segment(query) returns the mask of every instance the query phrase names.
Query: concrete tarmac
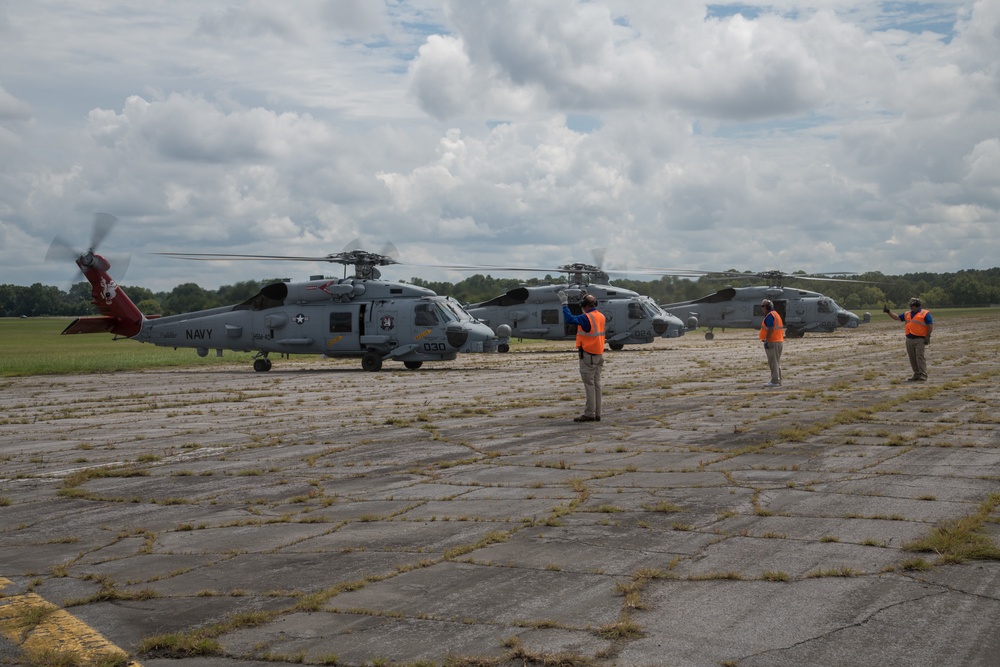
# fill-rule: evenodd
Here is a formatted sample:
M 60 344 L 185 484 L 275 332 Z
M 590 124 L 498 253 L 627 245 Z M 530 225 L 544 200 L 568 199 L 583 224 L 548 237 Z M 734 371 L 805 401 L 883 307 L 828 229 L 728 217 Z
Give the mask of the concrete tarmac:
M 584 396 L 571 343 L 532 343 L 503 355 L 470 355 L 413 371 L 388 361 L 380 374 L 363 372 L 357 360 L 277 359 L 268 374 L 242 366 L 5 379 L 0 389 L 0 573 L 1 659 L 44 650 L 90 656 L 114 646 L 148 667 L 182 664 L 209 667 L 240 664 L 769 666 L 842 665 L 993 667 L 1000 665 L 1000 357 L 999 311 L 952 320 L 937 313 L 927 383 L 911 383 L 901 329 L 879 314 L 860 329 L 785 341 L 783 387 L 769 389 L 765 355 L 754 331 L 730 329 L 707 342 L 700 332 L 606 354 L 602 422 L 577 424 Z M 79 623 L 34 643 L 48 614 L 15 611 L 30 599 L 61 609 Z

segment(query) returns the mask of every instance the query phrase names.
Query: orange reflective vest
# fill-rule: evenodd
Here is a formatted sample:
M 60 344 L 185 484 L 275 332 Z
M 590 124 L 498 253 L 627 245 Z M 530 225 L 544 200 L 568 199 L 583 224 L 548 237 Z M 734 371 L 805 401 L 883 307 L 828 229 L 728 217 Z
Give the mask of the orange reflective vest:
M 783 322 L 780 315 L 776 310 L 772 310 L 769 314 L 773 316 L 773 331 L 769 340 L 771 342 L 782 342 L 784 339 L 784 329 Z M 762 319 L 761 329 L 759 335 L 761 341 L 768 341 L 768 328 Z
M 596 309 L 582 313 L 588 317 L 590 324 L 590 331 L 586 332 L 578 326 L 576 340 L 576 346 L 591 354 L 596 355 L 603 354 L 605 345 L 605 331 L 606 321 L 605 316 Z
M 927 337 L 928 326 L 925 320 L 930 311 L 923 309 L 914 314 L 910 311 L 904 314 L 905 323 L 905 333 L 911 335 L 918 337 Z

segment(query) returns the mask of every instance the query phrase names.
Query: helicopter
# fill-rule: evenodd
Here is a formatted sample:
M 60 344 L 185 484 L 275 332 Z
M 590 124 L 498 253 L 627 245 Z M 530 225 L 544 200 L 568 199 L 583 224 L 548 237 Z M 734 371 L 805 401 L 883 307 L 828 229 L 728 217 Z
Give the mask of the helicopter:
M 763 286 L 737 287 L 729 286 L 695 300 L 661 305 L 662 309 L 684 320 L 688 328 L 693 330 L 700 326 L 709 327 L 704 338 L 711 341 L 714 337 L 713 328 L 759 328 L 765 314 L 760 306 L 763 299 L 770 299 L 785 324 L 785 336 L 798 339 L 808 332 L 831 332 L 838 328 L 857 328 L 860 323 L 869 323 L 872 315 L 867 312 L 861 317 L 842 308 L 831 298 L 817 292 L 783 286 L 784 279 L 845 282 L 857 281 L 816 275 L 788 274 L 773 270 L 759 273 L 722 273 L 700 272 L 706 275 L 728 278 L 762 278 L 769 282 Z
M 563 289 L 568 295 L 570 311 L 579 315 L 582 311 L 580 303 L 585 295 L 589 293 L 598 299 L 598 310 L 605 315 L 607 330 L 606 340 L 612 351 L 622 350 L 626 344 L 649 344 L 658 337 L 671 338 L 683 335 L 686 326 L 679 318 L 662 310 L 651 298 L 631 290 L 612 286 L 608 274 L 597 266 L 583 263 L 574 263 L 558 267 L 555 271 L 569 274 L 569 284 L 554 284 L 535 286 L 519 286 L 489 300 L 465 306 L 470 314 L 489 325 L 497 334 L 500 340 L 498 349 L 501 353 L 509 351 L 509 337 L 554 340 L 567 340 L 576 337 L 576 325 L 564 321 L 562 307 L 557 293 Z M 547 269 L 521 269 L 538 271 Z
M 499 342 L 491 329 L 473 318 L 458 301 L 418 286 L 381 280 L 377 266 L 400 263 L 390 256 L 354 249 L 321 257 L 297 257 L 165 252 L 155 254 L 193 260 L 258 260 L 325 261 L 345 265 L 342 279 L 314 276 L 302 283 L 279 281 L 264 285 L 256 295 L 238 304 L 168 316 L 144 316 L 109 274 L 110 262 L 95 250 L 117 218 L 106 214 L 97 214 L 90 249 L 79 254 L 57 236 L 45 258 L 72 257 L 91 285 L 93 301 L 102 315 L 75 319 L 61 334 L 107 333 L 159 346 L 193 348 L 204 358 L 212 348 L 221 357 L 223 350 L 255 352 L 253 368 L 260 373 L 272 369 L 270 354 L 319 354 L 325 357 L 360 357 L 364 371 L 380 371 L 385 360 L 400 361 L 407 369 L 418 369 L 426 361 L 454 360 L 460 352 L 495 352 Z M 353 276 L 346 276 L 348 265 L 356 268 Z

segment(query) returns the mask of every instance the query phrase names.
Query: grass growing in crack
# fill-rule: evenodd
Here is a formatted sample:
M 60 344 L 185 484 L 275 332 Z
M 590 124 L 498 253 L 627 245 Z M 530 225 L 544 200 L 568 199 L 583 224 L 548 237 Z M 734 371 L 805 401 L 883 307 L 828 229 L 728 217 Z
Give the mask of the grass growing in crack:
M 217 655 L 223 654 L 222 645 L 215 639 L 211 637 L 197 636 L 193 634 L 170 633 L 145 638 L 138 644 L 137 653 L 150 657 L 177 658 Z
M 226 633 L 241 629 L 259 626 L 276 618 L 282 612 L 253 612 L 239 613 L 221 622 L 208 627 L 197 629 L 187 633 L 171 633 L 144 638 L 139 644 L 137 651 L 140 655 L 146 655 L 150 657 L 179 658 L 214 655 L 222 655 L 224 651 L 216 638 Z
M 645 504 L 641 507 L 648 512 L 673 513 L 682 512 L 683 508 L 677 504 L 662 500 L 654 504 Z
M 153 589 L 147 589 L 123 591 L 115 588 L 113 584 L 104 581 L 101 590 L 87 597 L 67 600 L 62 604 L 65 608 L 89 604 L 97 602 L 114 601 L 138 601 L 152 599 L 160 597 L 159 593 Z
M 612 640 L 634 639 L 644 635 L 641 626 L 630 618 L 627 614 L 623 614 L 618 620 L 600 627 L 597 634 L 607 639 Z
M 443 556 L 447 559 L 453 559 L 492 544 L 497 543 L 505 542 L 509 540 L 514 531 L 491 531 L 476 543 L 454 547 L 446 551 Z
M 689 581 L 728 580 L 743 580 L 744 578 L 741 573 L 733 571 L 727 572 L 694 574 L 687 577 Z
M 932 565 L 928 563 L 922 558 L 915 558 L 913 559 L 909 559 L 900 563 L 899 567 L 905 570 L 920 571 L 925 571 L 931 569 Z
M 905 551 L 937 553 L 940 563 L 959 563 L 971 560 L 1000 560 L 1000 550 L 993 543 L 989 537 L 982 532 L 983 525 L 1000 505 L 1000 493 L 992 495 L 982 503 L 976 513 L 962 518 L 943 522 L 937 526 L 926 536 L 903 545 Z
M 842 577 L 852 577 L 859 576 L 861 573 L 847 566 L 843 566 L 835 568 L 829 568 L 817 570 L 804 575 L 809 578 Z

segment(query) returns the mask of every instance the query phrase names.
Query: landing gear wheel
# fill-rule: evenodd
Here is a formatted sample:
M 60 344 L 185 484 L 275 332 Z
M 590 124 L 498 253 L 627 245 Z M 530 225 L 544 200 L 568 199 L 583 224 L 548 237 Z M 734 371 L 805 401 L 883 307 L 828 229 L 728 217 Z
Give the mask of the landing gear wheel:
M 611 350 L 615 351 L 619 351 L 623 349 L 624 348 L 624 344 L 620 343 L 610 343 L 609 346 Z
M 371 372 L 378 372 L 382 367 L 382 357 L 377 351 L 369 351 L 364 354 L 361 361 L 363 370 Z
M 714 334 L 711 332 L 706 332 L 705 335 L 705 339 L 708 340 L 713 340 L 714 338 Z
M 272 362 L 268 359 L 264 358 L 257 358 L 253 363 L 253 367 L 256 372 L 266 372 L 270 370 L 272 366 Z
M 505 353 L 509 352 L 510 348 L 508 344 L 499 344 L 498 347 L 498 352 L 501 353 Z
M 414 370 L 421 368 L 423 362 L 419 361 L 405 361 L 404 366 L 409 369 Z

